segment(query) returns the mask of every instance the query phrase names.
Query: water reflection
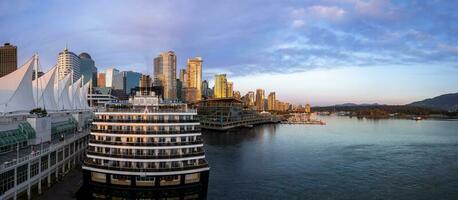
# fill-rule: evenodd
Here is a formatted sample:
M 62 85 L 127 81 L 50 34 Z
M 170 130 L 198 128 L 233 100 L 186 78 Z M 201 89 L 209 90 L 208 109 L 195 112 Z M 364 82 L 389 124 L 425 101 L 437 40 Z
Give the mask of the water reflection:
M 154 200 L 179 200 L 183 199 L 190 200 L 202 200 L 206 199 L 207 195 L 207 188 L 200 185 L 191 187 L 176 188 L 166 189 L 150 189 L 128 188 L 111 187 L 95 186 L 91 185 L 90 187 L 83 187 L 78 191 L 77 196 L 77 200 L 102 199 L 131 199 Z
M 202 130 L 202 136 L 206 145 L 225 146 L 230 146 L 239 145 L 244 142 L 251 142 L 262 141 L 263 139 L 267 139 L 272 140 L 276 132 L 276 126 L 278 125 L 273 124 L 270 124 L 252 128 L 243 128 L 235 129 L 227 131 L 218 131 Z

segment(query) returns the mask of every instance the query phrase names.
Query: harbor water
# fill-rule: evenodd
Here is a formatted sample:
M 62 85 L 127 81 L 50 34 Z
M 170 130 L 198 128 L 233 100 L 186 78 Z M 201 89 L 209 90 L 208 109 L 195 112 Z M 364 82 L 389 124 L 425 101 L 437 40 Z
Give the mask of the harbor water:
M 415 120 L 361 120 L 344 117 L 325 117 L 326 125 L 301 125 L 273 124 L 227 132 L 203 132 L 207 159 L 211 167 L 208 195 L 208 199 L 458 199 L 458 121 Z

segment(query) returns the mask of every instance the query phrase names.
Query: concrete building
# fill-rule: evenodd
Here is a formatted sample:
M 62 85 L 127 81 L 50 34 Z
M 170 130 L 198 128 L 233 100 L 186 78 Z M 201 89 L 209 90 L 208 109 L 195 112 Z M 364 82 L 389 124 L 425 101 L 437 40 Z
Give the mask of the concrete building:
M 154 79 L 155 85 L 159 85 L 163 87 L 163 98 L 166 100 L 177 100 L 177 88 L 176 84 L 177 84 L 176 80 L 177 58 L 174 51 L 169 51 L 167 52 L 163 52 L 158 55 L 154 60 Z
M 256 110 L 260 112 L 265 111 L 264 102 L 265 95 L 265 91 L 262 89 L 257 89 L 256 92 L 256 100 L 255 102 Z
M 227 81 L 226 74 L 216 74 L 215 77 L 214 96 L 213 94 L 214 98 L 226 98 L 227 96 Z
M 275 106 L 276 100 L 276 96 L 275 92 L 270 92 L 268 96 L 268 100 L 267 109 L 269 111 L 273 111 L 277 109 L 275 109 L 276 107 L 275 108 L 276 104 Z
M 79 55 L 80 61 L 80 67 L 81 75 L 85 76 L 84 77 L 83 84 L 87 83 L 88 81 L 92 80 L 92 84 L 93 86 L 97 86 L 97 68 L 95 67 L 95 63 L 94 61 L 88 53 L 87 53 L 84 52 Z
M 77 81 L 81 76 L 81 72 L 80 69 L 81 63 L 80 59 L 75 53 L 71 52 L 66 48 L 61 52 L 59 53 L 58 58 L 58 79 L 61 80 L 68 74 L 73 73 L 73 74 L 71 82 Z
M 0 46 L 0 77 L 2 77 L 16 70 L 17 68 L 17 47 L 12 45 L 9 43 L 5 43 L 4 46 Z
M 105 75 L 105 87 L 113 87 L 113 84 L 114 78 L 119 72 L 119 70 L 114 68 L 108 68 L 107 70 L 106 68 Z

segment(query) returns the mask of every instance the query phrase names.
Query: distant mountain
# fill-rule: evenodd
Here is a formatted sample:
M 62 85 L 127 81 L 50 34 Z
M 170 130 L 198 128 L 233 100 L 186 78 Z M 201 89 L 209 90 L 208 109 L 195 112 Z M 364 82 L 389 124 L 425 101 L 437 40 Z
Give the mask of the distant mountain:
M 349 103 L 346 103 L 342 104 L 333 105 L 336 107 L 351 107 L 366 106 L 379 106 L 384 104 L 373 103 L 373 104 L 364 103 L 362 104 Z
M 426 108 L 437 109 L 449 111 L 457 111 L 458 109 L 458 93 L 449 93 L 451 94 L 446 94 L 431 98 L 420 101 L 414 102 L 406 105 L 410 106 L 414 106 Z

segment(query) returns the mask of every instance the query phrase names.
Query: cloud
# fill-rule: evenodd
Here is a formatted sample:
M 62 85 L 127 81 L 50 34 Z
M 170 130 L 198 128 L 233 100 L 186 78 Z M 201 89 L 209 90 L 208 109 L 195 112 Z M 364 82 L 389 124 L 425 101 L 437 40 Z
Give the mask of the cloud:
M 345 17 L 346 13 L 347 12 L 343 9 L 335 6 L 326 6 L 316 5 L 314 6 L 308 7 L 308 12 L 313 16 L 317 18 L 320 18 L 333 21 L 337 21 L 341 20 Z

